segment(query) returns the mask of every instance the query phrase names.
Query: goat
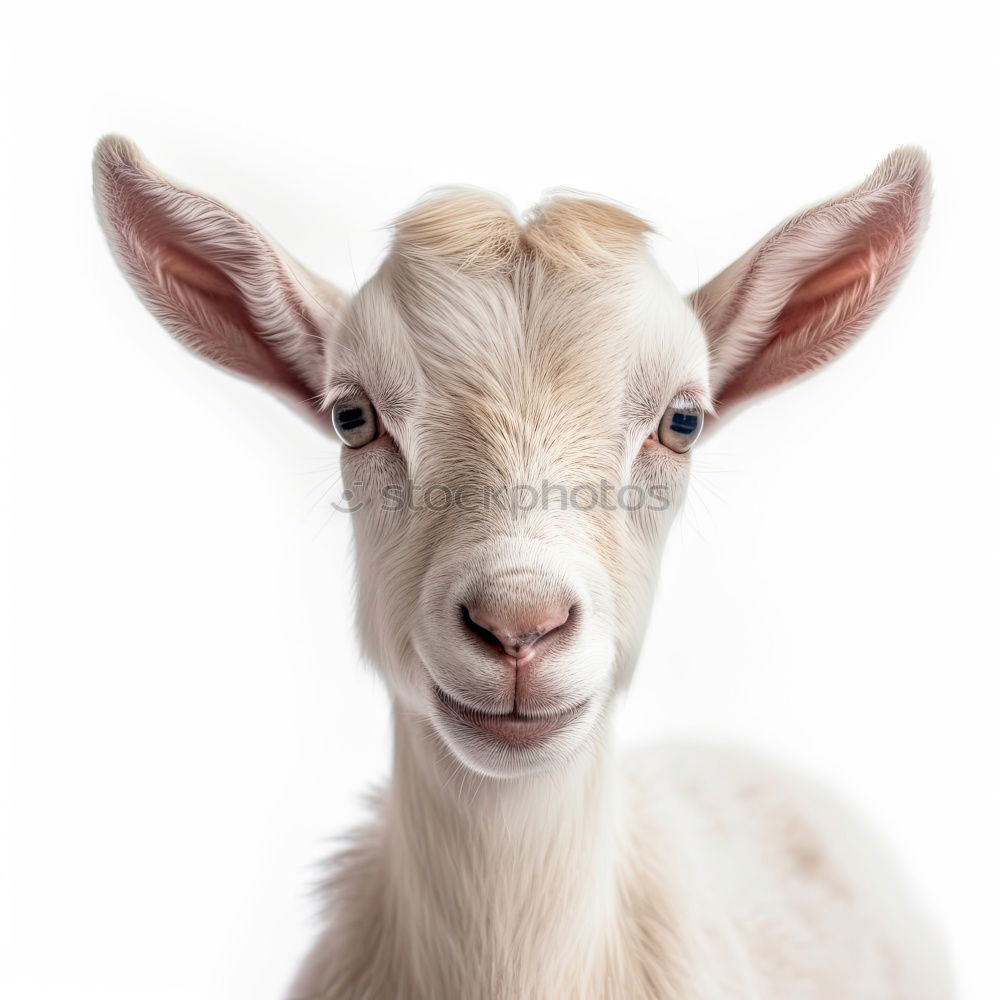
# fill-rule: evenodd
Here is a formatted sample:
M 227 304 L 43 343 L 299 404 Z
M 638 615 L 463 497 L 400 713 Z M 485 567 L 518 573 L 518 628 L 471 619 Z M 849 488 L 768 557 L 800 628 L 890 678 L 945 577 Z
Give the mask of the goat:
M 619 761 L 611 734 L 617 697 L 629 682 L 648 618 L 665 535 L 683 500 L 698 434 L 752 399 L 810 372 L 843 351 L 883 307 L 913 257 L 927 219 L 930 178 L 925 154 L 911 147 L 894 151 L 859 187 L 788 219 L 692 296 L 683 298 L 652 262 L 645 223 L 618 206 L 580 196 L 554 196 L 520 222 L 501 200 L 479 191 L 451 190 L 426 198 L 397 222 L 389 253 L 375 275 L 351 297 L 321 281 L 229 208 L 158 174 L 128 139 L 102 139 L 94 157 L 98 216 L 118 264 L 148 308 L 181 343 L 208 361 L 268 388 L 341 443 L 344 479 L 350 484 L 359 577 L 358 622 L 363 651 L 379 668 L 391 698 L 394 722 L 393 771 L 371 822 L 335 861 L 327 888 L 327 924 L 289 991 L 292 999 L 663 998 L 670 1000 L 940 1000 L 950 994 L 949 975 L 937 938 L 871 834 L 829 794 L 772 763 L 732 750 L 679 743 Z

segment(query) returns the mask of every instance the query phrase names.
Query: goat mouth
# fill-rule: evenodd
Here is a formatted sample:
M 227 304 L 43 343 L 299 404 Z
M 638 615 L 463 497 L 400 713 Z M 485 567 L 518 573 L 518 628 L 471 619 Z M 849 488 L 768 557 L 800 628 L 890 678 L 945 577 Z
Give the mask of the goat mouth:
M 516 710 L 501 714 L 485 712 L 463 704 L 435 684 L 434 691 L 437 702 L 446 717 L 463 727 L 470 727 L 479 733 L 494 737 L 511 746 L 523 746 L 535 744 L 563 728 L 583 715 L 589 703 L 589 698 L 561 711 L 543 715 L 528 715 Z

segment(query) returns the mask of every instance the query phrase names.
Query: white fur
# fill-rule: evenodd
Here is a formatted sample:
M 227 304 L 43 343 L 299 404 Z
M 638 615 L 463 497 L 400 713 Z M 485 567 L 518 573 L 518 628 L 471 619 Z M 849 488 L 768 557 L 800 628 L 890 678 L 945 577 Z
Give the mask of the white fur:
M 844 348 L 890 295 L 914 250 L 927 213 L 928 172 L 922 153 L 901 150 L 852 193 L 794 217 L 687 302 L 655 268 L 644 244 L 645 225 L 616 206 L 575 197 L 552 198 L 521 224 L 499 200 L 477 192 L 448 191 L 423 202 L 398 223 L 394 246 L 380 270 L 351 301 L 306 273 L 228 208 L 164 180 L 125 139 L 99 145 L 95 173 L 99 213 L 122 269 L 170 331 L 201 355 L 275 389 L 314 416 L 363 391 L 374 403 L 387 433 L 365 448 L 343 451 L 344 480 L 356 484 L 360 630 L 363 649 L 385 678 L 395 717 L 394 773 L 368 824 L 335 860 L 325 895 L 327 924 L 289 992 L 294 1000 L 345 998 L 669 998 L 673 1000 L 942 1000 L 950 992 L 938 945 L 872 837 L 830 797 L 780 767 L 734 750 L 676 744 L 620 759 L 613 738 L 616 697 L 630 679 L 649 612 L 664 538 L 686 489 L 691 460 L 656 441 L 658 418 L 678 394 L 725 417 L 737 403 L 812 369 Z M 458 612 L 471 596 L 505 607 L 574 606 L 573 631 L 539 660 L 516 705 L 540 716 L 581 705 L 575 718 L 542 744 L 504 745 L 454 721 L 445 708 L 449 698 L 488 714 L 512 709 L 493 654 L 471 637 Z M 383 491 L 422 483 L 452 490 L 591 486 L 630 483 L 669 498 L 668 509 L 515 510 L 493 503 L 467 508 L 383 510 Z

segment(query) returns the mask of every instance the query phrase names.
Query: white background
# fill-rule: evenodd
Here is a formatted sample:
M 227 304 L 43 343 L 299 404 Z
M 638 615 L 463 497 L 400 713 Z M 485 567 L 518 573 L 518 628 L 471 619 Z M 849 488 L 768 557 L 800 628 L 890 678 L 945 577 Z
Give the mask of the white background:
M 363 817 L 362 793 L 385 774 L 389 736 L 380 684 L 359 664 L 351 627 L 350 521 L 327 506 L 338 481 L 335 449 L 267 396 L 186 356 L 148 316 L 113 267 L 90 208 L 89 154 L 101 132 L 130 134 L 163 170 L 236 205 L 314 269 L 351 289 L 371 273 L 386 242 L 385 224 L 429 187 L 457 182 L 497 189 L 525 209 L 553 184 L 591 190 L 627 203 L 664 233 L 657 252 L 683 289 L 713 274 L 788 213 L 857 182 L 896 144 L 921 143 L 934 161 L 936 203 L 926 243 L 902 292 L 859 345 L 824 374 L 747 411 L 698 452 L 692 495 L 666 553 L 659 601 L 635 685 L 620 718 L 629 741 L 674 731 L 733 739 L 771 750 L 845 791 L 887 834 L 952 943 L 965 998 L 995 999 L 998 872 L 996 583 L 997 145 L 993 35 L 970 4 L 951 3 L 932 12 L 911 3 L 554 6 L 542 4 L 218 5 L 183 2 L 22 6 L 7 18 L 9 251 L 2 360 L 12 432 L 6 457 L 12 650 L 3 689 L 11 771 L 6 996 L 19 1000 L 274 1000 L 312 935 L 310 887 L 335 835 Z M 679 584 L 701 596 L 679 615 L 663 593 Z

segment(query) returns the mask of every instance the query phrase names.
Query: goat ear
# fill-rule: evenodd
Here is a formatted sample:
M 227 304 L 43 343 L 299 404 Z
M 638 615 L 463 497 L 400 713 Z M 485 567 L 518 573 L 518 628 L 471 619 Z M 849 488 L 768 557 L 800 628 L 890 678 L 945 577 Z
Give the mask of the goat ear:
M 713 395 L 719 416 L 749 398 L 807 373 L 843 351 L 868 325 L 893 292 L 913 256 L 926 223 L 930 196 L 930 175 L 927 157 L 917 148 L 902 148 L 889 155 L 866 181 L 850 192 L 790 218 L 690 298 L 709 339 Z
M 129 140 L 110 135 L 99 142 L 94 157 L 95 200 L 100 221 L 118 265 L 145 304 L 176 339 L 202 357 L 230 371 L 269 388 L 327 432 L 333 433 L 319 409 L 325 381 L 325 339 L 322 331 L 342 311 L 346 297 L 311 274 L 263 236 L 254 226 L 219 202 L 170 182 L 156 171 Z

